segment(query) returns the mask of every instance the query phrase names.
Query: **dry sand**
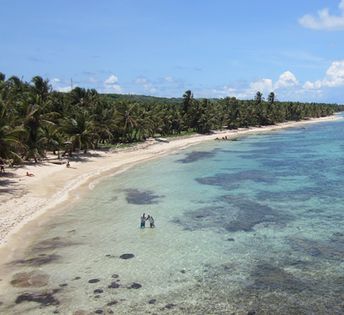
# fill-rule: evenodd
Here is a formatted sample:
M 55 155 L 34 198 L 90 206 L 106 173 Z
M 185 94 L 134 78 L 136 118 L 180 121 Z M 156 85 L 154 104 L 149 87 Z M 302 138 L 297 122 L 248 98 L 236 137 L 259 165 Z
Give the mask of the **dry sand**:
M 289 122 L 271 126 L 217 132 L 210 135 L 198 135 L 169 139 L 169 143 L 154 141 L 147 141 L 132 148 L 116 150 L 111 152 L 91 151 L 89 155 L 81 156 L 79 161 L 71 161 L 71 168 L 46 162 L 36 165 L 28 165 L 15 169 L 6 169 L 6 173 L 0 177 L 0 246 L 6 244 L 12 235 L 20 235 L 20 230 L 26 223 L 35 219 L 39 221 L 39 216 L 67 201 L 72 191 L 80 190 L 82 194 L 82 187 L 87 190 L 92 188 L 102 177 L 124 171 L 138 163 L 163 156 L 201 142 L 226 136 L 230 139 L 244 135 L 260 133 L 319 122 L 340 119 L 339 115 L 298 122 Z M 31 177 L 26 176 L 27 171 L 35 175 Z

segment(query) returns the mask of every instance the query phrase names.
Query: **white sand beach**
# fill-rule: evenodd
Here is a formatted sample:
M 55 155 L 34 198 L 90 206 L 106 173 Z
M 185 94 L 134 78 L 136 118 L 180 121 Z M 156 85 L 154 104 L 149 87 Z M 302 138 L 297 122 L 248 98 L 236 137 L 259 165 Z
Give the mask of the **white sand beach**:
M 335 115 L 333 116 L 297 122 L 289 122 L 271 126 L 216 132 L 210 135 L 195 135 L 187 137 L 173 138 L 166 142 L 152 140 L 135 146 L 131 148 L 114 150 L 110 152 L 98 151 L 92 151 L 86 156 L 81 155 L 80 161 L 72 161 L 70 169 L 64 164 L 59 165 L 46 161 L 37 165 L 32 164 L 13 169 L 7 168 L 5 173 L 0 179 L 3 183 L 0 187 L 0 247 L 8 244 L 10 239 L 20 234 L 20 229 L 28 222 L 34 220 L 39 221 L 41 215 L 69 200 L 72 192 L 78 191 L 80 196 L 95 185 L 102 177 L 124 171 L 132 166 L 145 161 L 163 156 L 202 142 L 227 136 L 228 140 L 240 136 L 261 133 L 320 122 L 332 121 L 341 118 Z M 27 172 L 31 173 L 35 176 L 26 176 Z

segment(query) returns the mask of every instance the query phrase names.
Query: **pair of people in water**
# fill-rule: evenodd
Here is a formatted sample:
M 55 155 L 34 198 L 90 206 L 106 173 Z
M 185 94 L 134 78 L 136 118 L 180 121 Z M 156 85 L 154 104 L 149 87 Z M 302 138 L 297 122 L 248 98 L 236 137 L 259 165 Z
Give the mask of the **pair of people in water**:
M 143 228 L 145 228 L 146 221 L 149 221 L 150 225 L 150 228 L 154 228 L 155 226 L 154 222 L 154 218 L 150 215 L 148 215 L 146 216 L 144 212 L 143 215 L 141 217 L 141 223 L 140 227 Z

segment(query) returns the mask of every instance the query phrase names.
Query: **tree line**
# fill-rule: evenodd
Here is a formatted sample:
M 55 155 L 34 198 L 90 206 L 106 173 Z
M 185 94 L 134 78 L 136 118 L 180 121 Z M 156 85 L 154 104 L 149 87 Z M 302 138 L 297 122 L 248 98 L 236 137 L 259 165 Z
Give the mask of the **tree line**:
M 344 109 L 337 104 L 327 104 L 292 102 L 280 102 L 276 100 L 273 91 L 265 101 L 263 95 L 258 91 L 254 100 L 239 100 L 234 97 L 228 97 L 221 99 L 196 99 L 190 90 L 186 91 L 181 98 L 168 99 L 142 96 L 116 95 L 107 95 L 99 94 L 96 90 L 77 87 L 67 93 L 58 92 L 53 90 L 48 80 L 36 75 L 30 82 L 24 81 L 15 76 L 6 79 L 5 75 L 0 72 L 0 159 L 4 161 L 9 160 L 15 163 L 20 163 L 25 160 L 32 160 L 36 162 L 45 157 L 47 151 L 51 151 L 58 155 L 71 155 L 76 151 L 94 149 L 107 145 L 144 141 L 147 137 L 178 135 L 188 132 L 193 132 L 205 134 L 212 130 L 227 129 L 235 129 L 243 127 L 271 125 L 285 121 L 327 116 Z

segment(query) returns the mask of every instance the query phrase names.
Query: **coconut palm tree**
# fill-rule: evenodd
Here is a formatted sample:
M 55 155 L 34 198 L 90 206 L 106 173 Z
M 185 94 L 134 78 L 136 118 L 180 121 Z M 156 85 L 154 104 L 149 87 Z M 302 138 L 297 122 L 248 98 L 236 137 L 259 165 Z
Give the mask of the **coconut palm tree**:
M 32 78 L 31 83 L 33 84 L 34 92 L 41 97 L 41 98 L 44 102 L 47 98 L 52 88 L 47 79 L 45 81 L 42 77 L 38 76 L 36 76 Z
M 96 142 L 99 136 L 96 132 L 94 123 L 91 118 L 87 110 L 80 110 L 75 113 L 74 117 L 65 117 L 60 121 L 61 129 L 67 136 L 67 141 L 71 142 L 72 145 L 71 150 L 73 151 L 76 149 L 80 150 L 84 150 L 84 153 L 87 153 L 87 150 L 95 147 Z M 70 154 L 72 153 L 70 150 Z
M 0 158 L 4 160 L 12 160 L 16 163 L 20 163 L 21 159 L 19 152 L 25 149 L 25 145 L 21 142 L 20 137 L 24 133 L 24 129 L 18 126 L 13 128 L 11 125 L 11 121 L 8 120 L 7 113 L 6 109 L 2 102 L 0 102 Z

